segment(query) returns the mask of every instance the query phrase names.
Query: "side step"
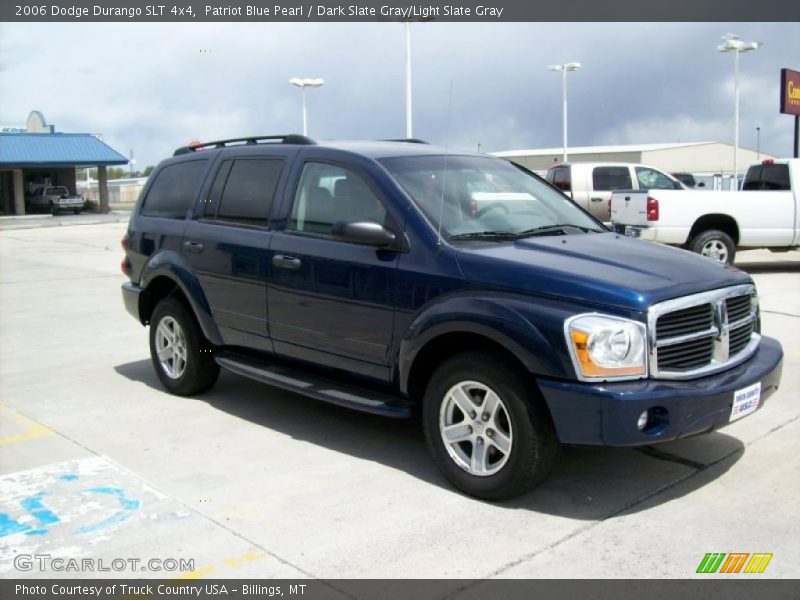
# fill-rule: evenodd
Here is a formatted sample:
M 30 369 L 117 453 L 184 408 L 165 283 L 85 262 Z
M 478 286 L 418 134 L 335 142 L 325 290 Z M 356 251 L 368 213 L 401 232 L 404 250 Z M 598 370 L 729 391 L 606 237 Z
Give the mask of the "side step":
M 267 363 L 258 362 L 238 355 L 222 354 L 215 357 L 215 361 L 222 367 L 237 374 L 280 388 L 344 407 L 370 413 L 396 418 L 409 418 L 412 414 L 412 403 L 401 397 L 309 373 L 298 369 Z

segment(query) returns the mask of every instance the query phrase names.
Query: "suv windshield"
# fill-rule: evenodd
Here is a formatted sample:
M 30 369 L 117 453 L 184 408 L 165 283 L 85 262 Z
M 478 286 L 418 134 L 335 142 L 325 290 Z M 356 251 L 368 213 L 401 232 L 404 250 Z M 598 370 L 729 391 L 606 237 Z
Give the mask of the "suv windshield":
M 496 238 L 500 236 L 551 235 L 571 226 L 583 231 L 604 231 L 600 224 L 581 210 L 567 198 L 540 180 L 504 160 L 485 157 L 459 156 L 415 156 L 383 159 L 379 161 L 408 193 L 434 226 L 438 229 L 441 217 L 442 233 L 450 238 Z

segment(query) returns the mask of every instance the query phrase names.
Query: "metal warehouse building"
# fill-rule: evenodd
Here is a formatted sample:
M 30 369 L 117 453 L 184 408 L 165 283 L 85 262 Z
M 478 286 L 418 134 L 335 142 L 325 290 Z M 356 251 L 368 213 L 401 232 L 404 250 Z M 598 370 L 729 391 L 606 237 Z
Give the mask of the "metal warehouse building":
M 685 143 L 675 143 L 573 147 L 568 148 L 568 157 L 570 162 L 622 162 L 647 164 L 668 172 L 688 172 L 694 174 L 699 181 L 705 180 L 707 189 L 720 189 L 728 187 L 732 176 L 733 154 L 733 145 L 717 142 L 689 142 Z M 492 153 L 498 156 L 506 158 L 536 172 L 545 172 L 548 168 L 562 160 L 563 148 L 516 150 Z M 746 148 L 739 147 L 737 154 L 738 170 L 741 177 L 751 163 L 775 157 Z
M 63 185 L 72 193 L 76 193 L 76 168 L 96 167 L 98 171 L 100 208 L 102 212 L 108 212 L 107 166 L 127 164 L 128 159 L 100 140 L 97 136 L 87 133 L 55 133 L 53 125 L 48 125 L 40 112 L 34 111 L 29 114 L 26 127 L 10 132 L 0 132 L 0 209 L 4 215 L 25 215 L 25 196 L 40 185 Z

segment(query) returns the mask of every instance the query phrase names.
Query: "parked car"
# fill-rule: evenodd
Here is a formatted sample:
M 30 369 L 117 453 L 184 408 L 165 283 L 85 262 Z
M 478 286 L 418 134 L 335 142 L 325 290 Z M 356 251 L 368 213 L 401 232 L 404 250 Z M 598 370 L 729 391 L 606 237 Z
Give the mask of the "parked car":
M 71 194 L 65 186 L 40 186 L 34 190 L 31 194 L 26 197 L 26 212 L 32 212 L 37 211 L 46 212 L 48 211 L 55 215 L 59 210 L 72 210 L 75 214 L 79 214 L 84 208 L 84 199 L 82 195 L 75 194 Z
M 598 219 L 604 222 L 610 221 L 610 203 L 612 192 L 619 189 L 686 189 L 679 181 L 666 173 L 648 165 L 625 163 L 559 163 L 549 168 L 545 179 L 570 197 L 577 204 L 588 211 Z
M 800 203 L 798 191 L 800 184 L 800 159 L 770 160 L 750 165 L 744 178 L 743 191 L 708 191 L 678 194 L 660 189 L 621 191 L 614 192 L 612 202 L 612 222 L 617 232 L 647 240 L 679 246 L 731 265 L 734 261 L 737 248 L 768 248 L 774 251 L 784 251 L 800 247 Z
M 319 400 L 390 417 L 408 417 L 420 411 L 428 447 L 442 472 L 457 488 L 480 498 L 499 499 L 518 495 L 544 480 L 556 462 L 561 443 L 620 446 L 648 445 L 711 431 L 756 411 L 779 386 L 783 352 L 778 342 L 761 334 L 756 288 L 748 274 L 679 250 L 618 236 L 539 177 L 504 160 L 479 154 L 455 153 L 419 142 L 316 142 L 294 135 L 213 142 L 179 150 L 157 166 L 139 197 L 123 241 L 123 298 L 126 309 L 148 329 L 154 371 L 167 391 L 180 395 L 199 394 L 213 386 L 221 368 Z

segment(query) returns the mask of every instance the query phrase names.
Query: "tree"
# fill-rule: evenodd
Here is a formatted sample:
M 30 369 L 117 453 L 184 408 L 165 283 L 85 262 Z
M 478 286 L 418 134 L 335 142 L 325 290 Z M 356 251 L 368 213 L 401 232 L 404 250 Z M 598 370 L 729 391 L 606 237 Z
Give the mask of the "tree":
M 142 176 L 147 177 L 151 174 L 155 167 L 152 165 L 148 165 L 144 170 L 142 173 Z

